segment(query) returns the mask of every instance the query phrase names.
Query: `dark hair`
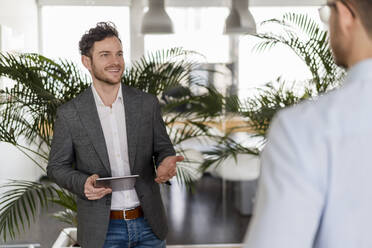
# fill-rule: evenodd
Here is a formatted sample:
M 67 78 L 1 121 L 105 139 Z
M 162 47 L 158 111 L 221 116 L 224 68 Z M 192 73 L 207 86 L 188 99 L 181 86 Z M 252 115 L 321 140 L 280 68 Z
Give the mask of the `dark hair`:
M 100 22 L 98 23 L 97 23 L 96 27 L 90 29 L 84 34 L 79 42 L 79 47 L 81 55 L 90 56 L 91 56 L 91 50 L 93 46 L 96 41 L 101 41 L 108 37 L 114 37 L 118 38 L 121 43 L 115 24 L 111 22 Z
M 364 27 L 368 33 L 371 38 L 372 36 L 372 20 L 371 16 L 372 10 L 372 0 L 350 0 L 354 5 L 360 17 L 362 23 Z

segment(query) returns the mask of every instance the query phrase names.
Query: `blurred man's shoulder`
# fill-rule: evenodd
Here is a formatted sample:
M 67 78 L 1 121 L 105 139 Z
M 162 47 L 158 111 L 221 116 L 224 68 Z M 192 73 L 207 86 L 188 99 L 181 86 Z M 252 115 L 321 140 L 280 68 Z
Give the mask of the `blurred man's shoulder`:
M 347 84 L 339 88 L 330 91 L 322 95 L 316 97 L 312 99 L 306 100 L 300 103 L 285 109 L 279 112 L 280 119 L 289 125 L 299 129 L 299 126 L 303 126 L 308 129 L 317 129 L 320 133 L 322 129 L 327 132 L 335 132 L 346 127 L 352 126 L 352 122 L 366 114 L 367 101 L 372 103 L 372 98 L 365 94 L 365 90 L 363 87 L 363 82 L 348 82 Z

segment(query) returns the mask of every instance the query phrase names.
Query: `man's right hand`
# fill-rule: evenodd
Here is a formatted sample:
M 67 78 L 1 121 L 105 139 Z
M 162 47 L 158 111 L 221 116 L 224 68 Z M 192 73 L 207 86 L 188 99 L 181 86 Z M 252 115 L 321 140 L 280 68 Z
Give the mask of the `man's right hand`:
M 93 176 L 88 177 L 85 183 L 84 188 L 84 193 L 86 197 L 90 200 L 96 200 L 100 199 L 106 195 L 112 193 L 112 189 L 110 188 L 96 188 L 94 187 L 96 179 L 100 177 L 96 174 L 91 175 Z

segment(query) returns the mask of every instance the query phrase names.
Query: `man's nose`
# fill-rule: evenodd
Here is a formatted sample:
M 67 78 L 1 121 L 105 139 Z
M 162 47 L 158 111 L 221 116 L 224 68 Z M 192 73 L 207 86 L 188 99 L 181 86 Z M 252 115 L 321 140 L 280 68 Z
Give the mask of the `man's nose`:
M 110 62 L 113 64 L 117 65 L 121 64 L 121 57 L 117 56 L 113 56 Z

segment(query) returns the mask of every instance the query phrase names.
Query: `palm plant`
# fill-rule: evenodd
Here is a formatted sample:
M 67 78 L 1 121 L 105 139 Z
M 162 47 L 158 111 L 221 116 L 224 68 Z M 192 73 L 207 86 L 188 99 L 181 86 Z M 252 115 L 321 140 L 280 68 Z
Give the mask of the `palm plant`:
M 90 82 L 87 76 L 79 70 L 75 64 L 65 60 L 52 60 L 37 54 L 0 54 L 0 77 L 6 77 L 14 81 L 14 86 L 1 91 L 0 110 L 0 141 L 9 143 L 18 149 L 34 162 L 44 175 L 50 148 L 57 107 L 75 97 L 88 87 Z M 8 184 L 1 186 L 5 191 L 0 200 L 0 235 L 4 241 L 8 238 L 14 239 L 17 234 L 25 230 L 35 218 L 38 207 L 47 207 L 49 201 L 62 205 L 66 210 L 56 213 L 55 217 L 70 224 L 76 225 L 76 203 L 73 195 L 54 184 L 23 181 L 12 181 Z M 196 54 L 194 53 L 178 48 L 156 52 L 143 57 L 124 72 L 122 82 L 158 96 L 165 91 L 174 87 L 188 87 L 192 84 L 198 84 L 202 79 L 189 77 L 190 73 L 196 65 L 196 61 L 188 58 Z M 215 104 L 215 100 L 223 97 L 211 87 L 206 94 L 197 96 L 188 91 L 182 99 L 173 99 L 164 104 L 164 113 L 170 113 L 178 106 L 186 101 L 194 101 L 193 110 L 177 113 L 165 121 L 170 126 L 182 117 L 188 120 L 183 131 L 174 133 L 173 142 L 177 144 L 189 138 L 208 134 L 209 127 L 203 123 L 208 114 L 215 115 L 222 107 Z M 185 182 L 189 182 L 191 177 L 184 173 L 180 173 Z M 215 97 L 212 105 L 211 94 Z M 26 139 L 26 145 L 22 140 Z M 194 111 L 194 115 L 189 113 Z
M 236 128 L 246 127 L 250 128 L 254 136 L 260 136 L 263 141 L 256 147 L 251 148 L 243 147 L 230 138 L 230 133 L 216 146 L 205 154 L 208 156 L 202 166 L 203 170 L 207 170 L 212 165 L 218 166 L 225 159 L 230 156 L 236 157 L 238 153 L 258 154 L 266 140 L 266 136 L 269 125 L 272 119 L 277 112 L 283 108 L 297 104 L 302 101 L 308 99 L 312 99 L 339 86 L 344 76 L 345 72 L 335 64 L 328 42 L 328 32 L 322 29 L 319 24 L 306 15 L 302 14 L 287 13 L 280 19 L 271 19 L 261 23 L 261 28 L 268 31 L 253 36 L 259 39 L 253 50 L 260 52 L 275 48 L 278 45 L 283 45 L 289 48 L 305 63 L 311 74 L 311 78 L 306 82 L 296 82 L 289 84 L 280 78 L 274 81 L 256 89 L 255 94 L 250 98 L 243 100 L 236 99 L 228 104 L 227 108 L 238 109 L 238 114 L 246 120 L 245 125 Z
M 256 45 L 254 49 L 258 51 L 262 51 L 270 49 L 279 44 L 287 46 L 305 63 L 311 74 L 311 78 L 305 82 L 295 82 L 289 85 L 281 79 L 279 79 L 258 89 L 258 94 L 251 99 L 247 99 L 242 107 L 243 111 L 243 115 L 249 117 L 254 124 L 253 127 L 259 135 L 265 136 L 270 121 L 277 111 L 285 107 L 293 105 L 307 99 L 312 99 L 322 94 L 340 86 L 346 72 L 335 64 L 329 44 L 328 39 L 328 31 L 324 30 L 317 22 L 306 15 L 302 14 L 286 13 L 280 20 L 276 19 L 267 20 L 262 23 L 262 28 L 272 27 L 272 30 L 276 30 L 276 33 L 268 32 L 256 35 L 260 40 Z
M 22 54 L 18 55 L 6 54 L 0 54 L 0 76 L 7 77 L 15 82 L 13 87 L 1 91 L 0 114 L 0 141 L 10 143 L 34 162 L 44 175 L 46 174 L 45 167 L 47 162 L 56 110 L 58 106 L 71 99 L 88 87 L 88 78 L 78 70 L 76 66 L 66 61 L 53 61 L 45 57 L 35 54 Z M 13 181 L 1 187 L 7 191 L 1 196 L 0 225 L 0 231 L 3 240 L 7 240 L 7 235 L 11 238 L 15 238 L 16 234 L 25 229 L 25 222 L 29 228 L 31 220 L 35 220 L 38 207 L 47 207 L 49 200 L 58 202 L 58 200 L 69 196 L 67 192 L 55 185 L 26 181 Z
M 304 14 L 287 13 L 283 15 L 282 19 L 273 19 L 265 21 L 261 24 L 263 29 L 270 27 L 270 30 L 277 30 L 277 32 L 267 32 L 256 35 L 261 41 L 255 45 L 255 49 L 258 51 L 263 51 L 271 48 L 279 44 L 289 47 L 306 65 L 311 73 L 312 77 L 309 82 L 314 88 L 310 91 L 315 95 L 325 92 L 339 85 L 344 74 L 343 70 L 335 64 L 329 45 L 328 38 L 328 31 L 324 30 L 315 20 Z
M 271 121 L 276 113 L 281 109 L 291 106 L 311 97 L 311 93 L 309 89 L 305 87 L 302 94 L 298 94 L 293 84 L 290 86 L 280 78 L 275 81 L 264 85 L 258 88 L 253 96 L 240 103 L 240 111 L 241 115 L 248 118 L 247 126 L 248 124 L 257 136 L 261 136 L 265 139 Z

